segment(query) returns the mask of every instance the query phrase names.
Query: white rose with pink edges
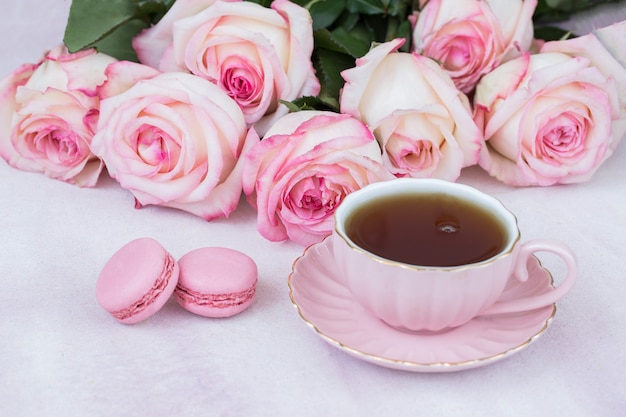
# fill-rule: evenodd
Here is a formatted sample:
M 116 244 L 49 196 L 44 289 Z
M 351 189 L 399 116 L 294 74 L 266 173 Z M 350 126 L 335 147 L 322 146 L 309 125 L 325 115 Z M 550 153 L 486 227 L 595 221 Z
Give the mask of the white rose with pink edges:
M 357 60 L 356 67 L 341 72 L 345 82 L 340 100 L 341 111 L 359 118 L 371 128 L 381 147 L 385 166 L 398 177 L 408 176 L 418 178 L 432 177 L 453 181 L 459 177 L 462 168 L 476 163 L 482 140 L 482 134 L 472 119 L 472 111 L 467 96 L 458 90 L 446 72 L 432 59 L 416 54 L 396 52 L 404 42 L 401 38 L 373 47 L 364 57 Z
M 243 111 L 247 124 L 254 124 L 257 132 L 263 135 L 274 122 L 289 110 L 278 101 L 292 101 L 302 96 L 315 95 L 320 91 L 320 84 L 314 73 L 311 57 L 313 46 L 312 18 L 305 8 L 286 0 L 274 0 L 270 9 L 249 1 L 199 0 L 178 0 L 160 22 L 139 34 L 133 41 L 133 45 L 141 62 L 164 71 L 187 71 L 212 81 L 236 101 Z
M 333 212 L 346 195 L 371 183 L 395 178 L 383 167 L 380 149 L 371 132 L 362 122 L 348 115 L 324 111 L 305 110 L 285 115 L 274 124 L 263 140 L 252 147 L 246 154 L 243 175 L 243 189 L 251 205 L 257 209 L 257 227 L 261 235 L 271 241 L 291 240 L 304 246 L 319 242 L 332 231 L 334 225 Z
M 59 46 L 48 52 L 38 64 L 24 64 L 0 82 L 0 155 L 10 166 L 22 170 L 42 173 L 52 178 L 85 187 L 90 187 L 96 184 L 102 168 L 102 162 L 91 153 L 90 146 L 98 118 L 99 102 L 97 87 L 105 81 L 105 68 L 116 59 L 91 49 L 70 54 L 64 46 Z
M 613 152 L 626 133 L 626 67 L 617 57 L 626 57 L 623 41 L 626 37 L 626 21 L 585 36 L 564 41 L 546 43 L 539 54 L 528 54 L 502 65 L 483 78 L 476 88 L 475 101 L 475 119 L 484 131 L 486 143 L 482 150 L 479 164 L 494 177 L 507 184 L 517 186 L 544 186 L 587 181 Z
M 428 0 L 422 9 L 416 14 L 413 34 L 414 50 L 418 53 L 432 58 L 441 63 L 461 91 L 468 93 L 472 91 L 480 78 L 503 62 L 516 57 L 530 49 L 534 33 L 532 19 L 538 0 Z
M 247 129 L 243 114 L 235 102 L 216 86 L 205 79 L 186 73 L 161 73 L 148 66 L 122 61 L 108 68 L 109 78 L 101 90 L 103 96 L 98 131 L 92 142 L 93 152 L 103 159 L 111 176 L 135 195 L 137 208 L 149 204 L 177 208 L 209 220 L 229 215 L 237 206 L 241 195 L 242 153 L 259 137 L 247 135 Z

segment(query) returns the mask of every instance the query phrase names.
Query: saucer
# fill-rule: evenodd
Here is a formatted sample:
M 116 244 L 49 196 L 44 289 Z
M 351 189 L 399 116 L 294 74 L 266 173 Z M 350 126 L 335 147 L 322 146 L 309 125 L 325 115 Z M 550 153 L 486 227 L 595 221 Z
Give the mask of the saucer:
M 322 339 L 356 358 L 385 367 L 416 372 L 445 372 L 462 370 L 486 365 L 508 357 L 520 351 L 536 340 L 547 328 L 556 313 L 556 304 L 521 313 L 512 313 L 478 317 L 463 325 L 447 331 L 427 334 L 404 331 L 389 326 L 369 313 L 353 298 L 342 277 L 337 272 L 333 261 L 332 240 L 327 238 L 322 242 L 308 247 L 294 263 L 288 282 L 291 300 L 301 317 Z M 553 281 L 549 271 L 544 268 L 536 257 L 530 257 L 528 263 L 529 277 L 527 281 L 510 280 L 498 302 L 539 294 L 552 289 Z

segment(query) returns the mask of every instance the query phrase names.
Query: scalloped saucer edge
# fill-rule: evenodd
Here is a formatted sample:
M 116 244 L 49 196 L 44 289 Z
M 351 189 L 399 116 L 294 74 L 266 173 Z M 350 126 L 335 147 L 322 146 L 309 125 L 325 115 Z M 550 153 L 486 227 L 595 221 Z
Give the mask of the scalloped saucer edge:
M 310 246 L 294 261 L 288 281 L 290 299 L 301 317 L 318 336 L 335 347 L 359 359 L 385 367 L 415 372 L 442 372 L 457 371 L 486 365 L 508 357 L 527 347 L 545 332 L 556 313 L 556 304 L 527 312 L 478 317 L 463 325 L 445 332 L 433 334 L 418 334 L 392 328 L 370 314 L 353 299 L 350 292 L 334 269 L 331 238 L 327 238 L 321 242 Z M 553 279 L 548 270 L 542 266 L 537 258 L 531 257 L 528 264 L 530 278 L 525 282 L 511 280 L 500 297 L 501 301 L 546 291 L 553 287 Z

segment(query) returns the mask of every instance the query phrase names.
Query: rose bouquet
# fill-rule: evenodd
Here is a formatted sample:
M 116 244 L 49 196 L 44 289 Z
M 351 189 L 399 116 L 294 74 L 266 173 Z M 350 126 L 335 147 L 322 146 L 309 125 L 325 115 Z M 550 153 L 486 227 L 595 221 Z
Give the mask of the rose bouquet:
M 345 195 L 368 184 L 400 177 L 435 177 L 455 182 L 464 167 L 479 165 L 491 175 L 512 186 L 543 186 L 587 181 L 616 148 L 626 132 L 626 20 L 583 34 L 569 34 L 554 24 L 577 10 L 596 5 L 599 1 L 489 0 L 260 0 L 113 0 L 105 2 L 73 0 L 62 46 L 51 45 L 39 63 L 23 65 L 0 81 L 0 156 L 15 168 L 36 172 L 80 186 L 94 186 L 103 168 L 135 197 L 136 207 L 152 204 L 184 210 L 208 220 L 229 215 L 235 209 L 242 194 L 257 211 L 257 230 L 271 241 L 292 240 L 304 245 L 319 241 L 332 230 L 332 213 Z

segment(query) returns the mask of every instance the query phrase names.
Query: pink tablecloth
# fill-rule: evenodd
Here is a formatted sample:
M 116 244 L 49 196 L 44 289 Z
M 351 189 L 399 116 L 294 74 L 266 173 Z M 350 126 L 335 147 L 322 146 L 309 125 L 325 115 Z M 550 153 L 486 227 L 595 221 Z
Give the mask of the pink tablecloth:
M 353 416 L 377 415 L 618 417 L 626 414 L 626 147 L 624 143 L 589 183 L 545 188 L 514 189 L 498 183 L 477 168 L 468 169 L 459 180 L 497 196 L 517 214 L 524 240 L 547 236 L 567 242 L 578 255 L 581 271 L 575 287 L 558 305 L 557 315 L 544 335 L 526 349 L 502 361 L 473 370 L 444 374 L 423 374 L 387 369 L 354 358 L 322 341 L 301 320 L 288 297 L 287 278 L 293 262 L 304 249 L 292 243 L 277 244 L 266 241 L 256 232 L 254 212 L 244 201 L 230 218 L 209 223 L 182 212 L 151 207 L 135 211 L 132 196 L 107 177 L 94 189 L 81 189 L 35 174 L 20 172 L 0 162 L 0 414 L 4 416 L 183 416 L 190 415 Z M 177 257 L 196 247 L 216 245 L 232 247 L 248 254 L 258 263 L 260 275 L 257 298 L 251 309 L 228 320 L 209 320 L 187 313 L 171 302 L 153 318 L 135 327 L 117 324 L 96 303 L 94 293 L 96 275 L 109 256 L 128 240 L 148 235 L 162 242 Z M 2 78 L 22 62 L 35 62 L 42 52 L 60 43 L 70 3 L 66 0 L 22 0 L 3 5 L 0 20 L 0 74 Z M 563 265 L 545 260 L 557 280 L 563 275 Z

